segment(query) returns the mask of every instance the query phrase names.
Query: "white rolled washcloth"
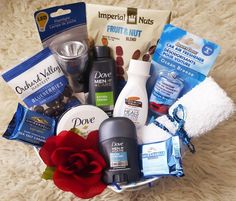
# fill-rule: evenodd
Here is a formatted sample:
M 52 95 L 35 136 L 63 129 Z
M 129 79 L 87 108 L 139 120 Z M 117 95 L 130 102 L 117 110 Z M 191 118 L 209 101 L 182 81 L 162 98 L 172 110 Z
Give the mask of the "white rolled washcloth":
M 233 102 L 227 95 L 225 91 L 215 82 L 213 78 L 208 77 L 201 83 L 195 87 L 189 92 L 182 97 L 171 106 L 169 110 L 169 116 L 173 117 L 173 113 L 174 109 L 178 107 L 179 103 L 183 106 L 185 117 L 184 129 L 189 137 L 197 137 L 209 131 L 215 127 L 221 122 L 229 118 L 233 114 L 235 110 L 235 106 Z M 167 139 L 172 135 L 167 132 L 153 123 L 151 123 L 148 125 L 143 127 L 138 133 L 139 144 L 148 143 L 162 141 Z M 157 118 L 156 121 L 160 123 L 166 127 L 171 133 L 175 133 L 179 125 L 173 123 L 167 115 L 164 115 Z M 184 116 L 178 113 L 182 112 L 180 110 L 177 112 L 177 116 Z

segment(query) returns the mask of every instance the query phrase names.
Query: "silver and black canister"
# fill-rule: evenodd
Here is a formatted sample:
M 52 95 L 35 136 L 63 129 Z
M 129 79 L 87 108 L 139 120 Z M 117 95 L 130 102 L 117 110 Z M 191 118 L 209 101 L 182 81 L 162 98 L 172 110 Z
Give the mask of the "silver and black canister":
M 58 48 L 54 48 L 55 54 L 56 52 L 56 57 L 59 64 L 67 78 L 69 82 L 69 83 L 72 88 L 74 92 L 83 92 L 85 87 L 85 77 L 85 73 L 88 61 L 88 48 L 86 43 L 85 42 L 75 41 L 69 41 L 61 44 L 56 47 Z
M 110 184 L 114 183 L 123 184 L 134 182 L 139 180 L 140 176 L 140 172 L 138 158 L 138 148 L 137 141 L 136 128 L 134 124 L 130 119 L 123 117 L 117 117 L 113 118 L 110 118 L 106 120 L 100 125 L 99 130 L 99 142 L 100 150 L 104 157 L 106 161 L 108 167 L 105 171 L 103 175 L 103 180 L 106 184 Z

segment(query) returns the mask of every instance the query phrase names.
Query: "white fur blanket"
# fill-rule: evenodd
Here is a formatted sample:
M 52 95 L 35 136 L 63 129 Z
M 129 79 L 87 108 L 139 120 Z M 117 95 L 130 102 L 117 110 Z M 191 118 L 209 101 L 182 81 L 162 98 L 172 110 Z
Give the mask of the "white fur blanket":
M 154 187 L 132 192 L 126 192 L 117 194 L 108 189 L 91 200 L 165 200 L 172 201 L 177 200 L 190 201 L 197 201 L 201 200 L 208 201 L 236 200 L 236 147 L 236 114 L 228 121 L 221 124 L 212 131 L 194 141 L 197 152 L 194 156 L 188 152 L 185 156 L 184 161 L 185 178 L 165 178 L 158 181 Z M 172 24 L 180 27 L 218 44 L 222 47 L 221 53 L 216 63 L 211 75 L 216 81 L 228 94 L 236 103 L 236 42 L 235 38 L 236 28 L 236 4 L 235 0 L 198 0 L 175 0 L 171 1 L 161 0 L 132 0 L 128 1 L 120 0 L 95 0 L 87 2 L 105 4 L 109 4 L 133 7 L 160 9 L 171 9 L 173 13 L 172 18 Z M 0 165 L 1 169 L 0 176 L 0 201 L 24 201 L 28 200 L 37 201 L 71 201 L 80 200 L 70 193 L 66 193 L 56 188 L 52 181 L 46 181 L 41 179 L 41 175 L 44 169 L 43 165 L 31 147 L 18 142 L 5 140 L 1 136 L 0 141 Z M 48 7 L 65 3 L 76 2 L 75 0 L 54 0 L 50 1 L 44 0 L 38 0 L 34 1 L 28 0 L 17 1 L 9 0 L 0 0 L 0 68 L 5 69 L 12 67 L 37 52 L 42 48 L 33 18 L 33 14 L 36 9 Z M 0 132 L 3 133 L 15 110 L 17 105 L 18 99 L 14 93 L 1 79 L 0 82 Z

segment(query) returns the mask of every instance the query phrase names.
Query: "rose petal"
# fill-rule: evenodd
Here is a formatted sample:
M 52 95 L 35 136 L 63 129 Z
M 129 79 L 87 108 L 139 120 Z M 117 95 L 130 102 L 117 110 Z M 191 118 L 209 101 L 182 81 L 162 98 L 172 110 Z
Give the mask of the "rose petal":
M 68 176 L 57 170 L 56 170 L 53 176 L 53 179 L 56 186 L 64 191 L 69 191 L 73 193 L 77 196 L 81 198 L 86 199 L 91 198 L 101 193 L 106 187 L 106 185 L 102 182 L 100 180 L 97 182 L 95 182 L 89 186 L 87 182 L 80 182 L 74 177 Z
M 74 173 L 74 174 L 79 171 L 80 172 L 82 172 L 86 167 L 87 169 L 88 163 L 88 161 L 87 157 L 83 154 L 78 153 L 78 154 L 75 155 L 78 157 L 69 157 L 68 161 L 66 162 L 68 163 L 63 164 L 58 167 L 58 170 L 64 172 L 62 173 L 69 174 Z
M 59 165 L 57 168 L 57 170 L 65 174 L 72 174 L 70 175 L 74 174 L 74 169 L 76 169 L 72 166 L 65 166 Z
M 46 165 L 51 166 L 55 166 L 51 160 L 51 157 L 50 157 L 53 151 L 58 147 L 72 147 L 76 149 L 77 150 L 81 150 L 85 149 L 90 148 L 97 150 L 98 150 L 98 131 L 91 132 L 88 136 L 87 140 L 77 134 L 70 131 L 62 131 L 56 136 L 55 136 L 48 138 L 44 145 L 40 150 L 39 152 L 40 156 Z
M 52 152 L 51 156 L 51 160 L 55 166 L 56 166 L 68 163 L 68 159 L 70 155 L 74 153 L 76 151 L 71 147 L 61 147 L 59 148 L 58 148 Z
M 83 171 L 78 171 L 77 174 L 72 175 L 76 178 L 76 180 L 81 183 L 86 183 L 87 185 L 91 185 L 99 181 L 100 179 L 101 181 L 101 173 L 99 174 L 91 174 L 87 172 Z
M 46 142 L 41 148 L 39 151 L 39 154 L 41 158 L 47 166 L 51 166 L 52 167 L 56 165 L 52 162 L 51 157 L 51 153 L 55 150 L 56 146 L 56 136 L 52 136 L 54 137 L 49 137 L 46 141 Z
M 77 150 L 87 149 L 86 148 L 88 147 L 86 139 L 85 139 L 79 135 L 73 132 L 69 131 L 61 131 L 57 136 L 57 147 L 71 147 Z
M 77 153 L 73 153 L 69 158 L 69 162 L 72 163 L 77 162 L 75 161 L 81 160 L 82 163 L 83 161 L 84 165 L 87 165 L 89 162 L 87 155 L 81 152 Z
M 94 174 L 101 173 L 103 169 L 102 165 L 98 162 L 97 161 L 93 161 L 89 164 L 88 171 L 88 172 Z
M 75 174 L 77 172 L 82 172 L 87 171 L 84 169 L 87 169 L 87 165 L 86 167 L 83 162 L 80 160 L 79 160 L 73 164 L 74 166 L 75 172 L 74 170 Z
M 106 187 L 106 185 L 100 181 L 99 182 L 93 185 L 89 186 L 88 185 L 84 191 L 78 191 L 78 190 L 74 192 L 73 193 L 78 197 L 85 199 L 91 198 L 102 193 Z
M 39 152 L 39 154 L 42 159 L 47 166 L 55 166 L 55 165 L 51 160 L 51 155 L 54 150 L 59 146 L 61 145 L 57 142 L 63 140 L 64 136 L 67 136 L 68 131 L 63 131 L 60 133 L 61 134 L 56 136 L 50 137 L 49 137 L 41 148 Z
M 104 169 L 106 167 L 106 163 L 104 159 L 99 152 L 94 151 L 96 150 L 90 149 L 85 149 L 87 150 L 82 150 L 82 152 L 88 156 L 90 161 L 94 161 L 94 160 L 99 162 Z
M 89 133 L 86 140 L 88 144 L 88 147 L 92 148 L 96 150 L 99 150 L 99 137 L 98 130 L 94 130 L 96 131 L 93 131 Z

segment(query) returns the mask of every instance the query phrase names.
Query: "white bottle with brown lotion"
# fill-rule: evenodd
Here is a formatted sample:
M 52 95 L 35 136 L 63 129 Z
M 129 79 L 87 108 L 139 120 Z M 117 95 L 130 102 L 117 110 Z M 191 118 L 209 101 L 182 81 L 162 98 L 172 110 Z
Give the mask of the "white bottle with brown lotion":
M 130 63 L 128 71 L 128 79 L 127 83 L 121 92 L 115 104 L 113 116 L 116 117 L 126 117 L 133 121 L 135 124 L 137 129 L 145 125 L 147 119 L 148 109 L 148 100 L 146 88 L 146 82 L 149 77 L 150 66 L 151 64 L 150 62 L 146 62 L 137 60 L 131 60 Z

